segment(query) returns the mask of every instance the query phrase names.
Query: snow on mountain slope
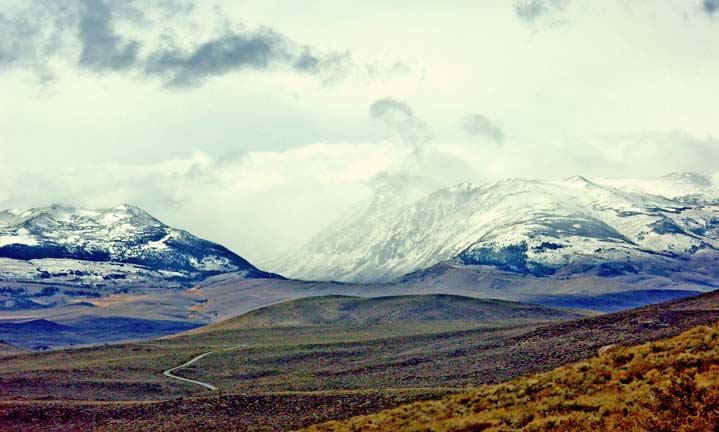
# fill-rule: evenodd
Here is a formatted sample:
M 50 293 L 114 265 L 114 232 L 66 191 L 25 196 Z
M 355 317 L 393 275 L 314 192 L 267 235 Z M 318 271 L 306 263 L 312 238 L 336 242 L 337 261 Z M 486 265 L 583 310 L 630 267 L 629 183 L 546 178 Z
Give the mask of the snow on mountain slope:
M 388 281 L 415 270 L 449 260 L 465 265 L 486 265 L 523 274 L 548 275 L 581 263 L 581 268 L 596 266 L 606 273 L 639 272 L 645 264 L 656 267 L 673 263 L 680 266 L 682 260 L 695 255 L 718 254 L 719 243 L 719 188 L 707 179 L 695 174 L 677 174 L 650 181 L 618 180 L 594 182 L 580 176 L 559 181 L 505 180 L 489 185 L 462 184 L 436 191 L 412 203 L 395 208 L 378 205 L 383 199 L 382 195 L 364 209 L 327 230 L 291 256 L 284 259 L 277 270 L 290 277 L 309 279 L 366 282 Z
M 712 180 L 704 176 L 693 173 L 674 173 L 655 179 L 604 179 L 597 182 L 602 185 L 621 189 L 628 192 L 643 193 L 662 196 L 668 198 L 677 198 L 683 200 L 689 200 L 695 197 L 702 200 L 719 201 L 719 185 L 715 184 Z
M 273 276 L 258 270 L 247 261 L 220 245 L 198 238 L 184 231 L 169 227 L 139 208 L 129 205 L 122 205 L 113 209 L 91 210 L 54 205 L 49 207 L 26 210 L 7 210 L 0 212 L 0 278 L 16 280 L 56 280 L 64 282 L 86 282 L 119 279 L 130 281 L 141 281 L 146 278 L 194 281 L 217 273 L 240 272 L 249 277 L 262 277 Z

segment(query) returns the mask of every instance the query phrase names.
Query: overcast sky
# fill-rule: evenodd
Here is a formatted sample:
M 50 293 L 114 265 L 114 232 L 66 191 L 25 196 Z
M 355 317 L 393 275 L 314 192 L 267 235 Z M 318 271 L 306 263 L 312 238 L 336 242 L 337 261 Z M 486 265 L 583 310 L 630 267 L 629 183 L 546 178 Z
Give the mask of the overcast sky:
M 484 182 L 507 178 L 559 178 L 580 174 L 590 177 L 651 177 L 684 170 L 713 176 L 719 168 L 719 0 L 630 0 L 336 1 L 295 1 L 71 0 L 0 0 L 0 208 L 24 208 L 60 203 L 92 207 L 135 203 L 168 223 L 224 244 L 254 262 L 297 246 L 387 182 L 407 181 L 435 187 L 463 181 Z

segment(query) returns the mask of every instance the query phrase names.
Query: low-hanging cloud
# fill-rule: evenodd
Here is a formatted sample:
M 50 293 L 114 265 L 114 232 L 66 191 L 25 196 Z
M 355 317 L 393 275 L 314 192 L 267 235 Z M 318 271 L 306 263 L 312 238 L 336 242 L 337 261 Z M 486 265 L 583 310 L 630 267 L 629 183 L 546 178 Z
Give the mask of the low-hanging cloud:
M 449 182 L 466 180 L 472 170 L 464 161 L 450 154 L 444 153 L 438 149 L 437 143 L 433 142 L 433 134 L 407 102 L 392 98 L 382 98 L 372 103 L 369 110 L 370 118 L 374 121 L 383 123 L 396 133 L 399 139 L 397 142 L 411 151 L 402 159 L 397 161 L 391 168 L 380 173 L 373 181 L 372 187 L 375 191 L 392 196 L 395 201 L 408 198 L 414 193 L 419 191 L 428 192 Z
M 504 142 L 504 133 L 498 126 L 487 117 L 481 114 L 471 114 L 464 118 L 461 124 L 462 128 L 470 135 L 484 137 L 488 138 L 497 144 L 500 145 Z
M 54 166 L 16 165 L 0 171 L 0 209 L 46 206 L 54 203 L 90 207 L 113 207 L 123 203 L 132 203 L 140 206 L 165 222 L 222 243 L 254 261 L 262 255 L 285 248 L 297 247 L 324 225 L 371 192 L 371 182 L 379 174 L 402 162 L 410 150 L 402 143 L 393 140 L 362 143 L 318 143 L 283 151 L 255 151 L 232 157 L 212 155 L 199 151 L 190 156 L 148 164 L 119 164 L 115 163 L 89 164 L 79 162 Z M 287 220 L 287 209 L 293 209 L 292 221 Z
M 316 49 L 296 42 L 271 28 L 229 30 L 225 28 L 220 34 L 192 42 L 192 35 L 163 31 L 171 19 L 181 20 L 173 28 L 181 26 L 194 8 L 194 3 L 186 1 L 147 2 L 143 0 L 129 0 L 125 2 L 102 0 L 70 0 L 66 2 L 54 2 L 47 0 L 31 0 L 18 9 L 0 13 L 0 71 L 4 69 L 24 68 L 46 77 L 51 75 L 50 60 L 55 59 L 95 73 L 122 72 L 141 77 L 158 78 L 169 87 L 198 86 L 209 78 L 249 69 L 262 70 L 281 68 L 317 77 L 325 83 L 343 77 L 350 66 L 350 52 L 319 53 Z M 164 34 L 161 43 L 145 40 L 140 36 L 147 27 Z M 127 33 L 127 26 L 138 29 L 132 35 Z M 120 23 L 124 24 L 123 32 L 117 31 Z M 149 16 L 161 16 L 159 21 Z
M 427 142 L 431 140 L 432 136 L 424 122 L 417 117 L 412 109 L 406 102 L 391 98 L 383 98 L 372 103 L 369 110 L 370 118 L 375 121 L 381 122 L 388 126 L 398 134 L 406 144 L 410 145 L 414 150 L 415 156 L 419 157 L 420 153 Z

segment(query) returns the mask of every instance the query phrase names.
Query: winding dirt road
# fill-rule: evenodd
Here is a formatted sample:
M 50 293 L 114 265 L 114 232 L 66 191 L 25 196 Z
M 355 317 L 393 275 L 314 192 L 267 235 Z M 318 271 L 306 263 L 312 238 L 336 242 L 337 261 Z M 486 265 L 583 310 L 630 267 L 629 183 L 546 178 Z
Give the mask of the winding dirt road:
M 243 344 L 233 347 L 228 348 L 218 351 L 212 351 L 204 353 L 193 358 L 187 362 L 181 365 L 164 371 L 163 373 L 166 377 L 202 386 L 212 391 L 217 390 L 217 387 L 207 383 L 178 376 L 173 374 L 172 372 L 189 366 L 200 360 L 205 357 L 217 352 L 227 351 L 240 348 L 248 346 Z
M 181 365 L 164 371 L 163 374 L 167 377 L 178 380 L 191 383 L 202 386 L 212 391 L 216 390 L 218 388 L 210 384 L 174 375 L 172 372 L 184 368 L 193 364 L 199 360 L 209 355 L 214 353 L 214 351 L 209 351 L 211 352 L 204 353 L 196 357 Z

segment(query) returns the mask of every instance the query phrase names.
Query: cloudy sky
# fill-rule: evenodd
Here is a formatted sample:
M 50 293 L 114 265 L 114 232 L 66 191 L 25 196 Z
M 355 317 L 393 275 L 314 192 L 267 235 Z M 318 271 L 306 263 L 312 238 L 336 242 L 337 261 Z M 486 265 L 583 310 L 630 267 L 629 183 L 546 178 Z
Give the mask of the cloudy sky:
M 652 177 L 682 170 L 714 175 L 719 169 L 719 0 L 615 0 L 349 1 L 321 0 L 300 3 L 287 1 L 97 0 L 0 0 L 0 208 L 26 208 L 56 203 L 100 207 L 134 202 L 168 223 L 221 243 L 256 262 L 297 246 L 388 182 L 411 182 L 434 188 L 462 181 L 485 182 L 511 177 L 559 178 L 580 174 L 590 177 Z

